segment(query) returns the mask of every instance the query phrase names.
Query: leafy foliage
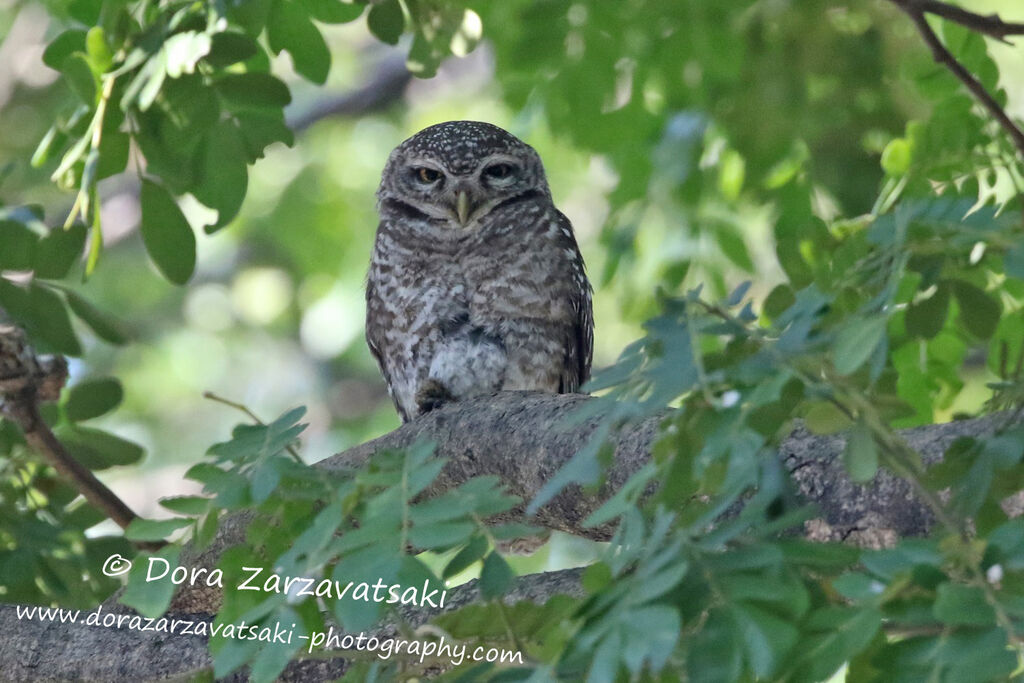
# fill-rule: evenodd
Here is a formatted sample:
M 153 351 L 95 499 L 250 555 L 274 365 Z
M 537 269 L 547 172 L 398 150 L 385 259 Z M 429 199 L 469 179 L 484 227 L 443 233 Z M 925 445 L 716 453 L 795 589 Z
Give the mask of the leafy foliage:
M 287 413 L 268 425 L 236 426 L 230 441 L 214 445 L 207 454 L 213 460 L 195 465 L 186 476 L 203 484 L 204 497 L 172 498 L 162 502 L 168 509 L 188 516 L 167 520 L 134 522 L 126 535 L 134 540 L 152 540 L 191 524 L 195 541 L 206 544 L 213 537 L 224 514 L 245 509 L 256 513 L 246 528 L 246 544 L 229 549 L 218 563 L 226 586 L 240 586 L 249 575 L 242 567 L 270 567 L 280 577 L 302 577 L 344 585 L 381 582 L 385 585 L 444 587 L 444 583 L 413 551 L 451 554 L 442 576 L 451 577 L 482 560 L 481 591 L 488 600 L 502 597 L 514 574 L 492 545 L 499 539 L 521 536 L 527 529 L 520 526 L 488 527 L 485 520 L 512 507 L 517 499 L 502 493 L 496 477 L 477 477 L 456 489 L 424 500 L 421 495 L 436 478 L 445 461 L 432 457 L 433 447 L 424 443 L 402 452 L 384 453 L 358 470 L 324 473 L 295 460 L 289 451 L 306 425 L 298 423 L 306 409 L 300 408 Z M 325 619 L 315 598 L 299 598 L 274 587 L 262 591 L 226 590 L 217 622 L 227 624 L 245 622 L 255 625 L 299 624 L 298 634 L 325 630 Z M 224 676 L 247 663 L 255 680 L 274 680 L 303 642 L 296 638 L 289 648 L 268 648 L 260 641 L 212 640 L 216 676 Z M 388 602 L 339 597 L 337 590 L 325 599 L 334 621 L 351 634 L 371 629 L 392 606 Z M 169 581 L 147 583 L 143 569 L 138 569 L 122 601 L 153 617 L 165 612 L 174 588 Z
M 0 421 L 0 490 L 0 595 L 5 601 L 46 604 L 55 601 L 71 607 L 89 607 L 96 597 L 109 594 L 118 584 L 98 571 L 110 554 L 130 552 L 130 544 L 120 535 L 86 533 L 105 520 L 105 516 L 84 500 L 73 487 L 50 468 L 42 465 L 12 422 Z M 54 430 L 70 453 L 82 464 L 95 471 L 137 463 L 144 451 L 137 444 L 105 431 L 82 424 L 106 414 L 117 406 L 122 392 L 120 382 L 111 378 L 98 378 L 74 384 L 58 406 L 47 406 L 42 417 Z

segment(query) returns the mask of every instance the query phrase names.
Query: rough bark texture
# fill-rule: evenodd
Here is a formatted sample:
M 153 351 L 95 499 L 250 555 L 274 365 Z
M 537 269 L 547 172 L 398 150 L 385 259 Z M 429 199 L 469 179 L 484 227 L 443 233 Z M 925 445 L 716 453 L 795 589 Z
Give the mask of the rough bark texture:
M 358 465 L 382 450 L 404 446 L 426 438 L 449 462 L 428 494 L 451 488 L 476 475 L 498 474 L 510 491 L 528 501 L 598 428 L 597 419 L 576 423 L 567 418 L 590 399 L 584 396 L 511 392 L 450 406 L 431 413 L 384 436 L 316 464 L 325 470 Z M 168 680 L 209 666 L 204 638 L 17 620 L 13 607 L 0 607 L 0 680 Z M 807 526 L 808 537 L 819 540 L 849 540 L 868 546 L 882 545 L 901 536 L 920 535 L 928 531 L 932 519 L 904 482 L 883 472 L 868 486 L 853 485 L 846 476 L 839 458 L 843 448 L 843 438 L 814 436 L 798 428 L 785 442 L 779 452 L 801 494 L 821 508 L 820 518 Z M 581 523 L 595 507 L 646 462 L 660 417 L 622 428 L 616 439 L 614 463 L 605 487 L 597 496 L 585 496 L 574 486 L 560 493 L 530 521 L 543 526 L 601 540 L 609 537 L 610 528 L 582 528 Z M 907 430 L 903 437 L 929 462 L 936 461 L 957 436 L 987 436 L 996 428 L 998 416 Z M 572 571 L 523 577 L 509 600 L 544 599 L 558 593 L 578 593 L 578 573 Z M 229 519 L 211 547 L 200 553 L 185 551 L 182 563 L 212 568 L 222 550 L 241 541 L 245 519 Z M 327 680 L 340 674 L 346 664 L 341 660 L 292 662 L 284 680 Z M 190 618 L 207 618 L 216 606 L 216 595 L 196 593 L 179 595 L 172 609 L 190 612 Z M 476 588 L 471 584 L 453 593 L 449 609 L 473 601 Z M 411 612 L 403 616 L 414 625 L 429 619 L 430 613 Z M 383 635 L 393 631 L 393 626 L 382 626 Z M 507 516 L 523 517 L 520 509 Z

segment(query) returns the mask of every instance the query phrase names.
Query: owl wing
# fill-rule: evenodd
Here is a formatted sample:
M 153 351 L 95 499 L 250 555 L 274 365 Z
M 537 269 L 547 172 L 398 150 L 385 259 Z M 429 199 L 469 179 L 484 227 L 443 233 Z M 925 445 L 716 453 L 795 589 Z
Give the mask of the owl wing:
M 593 336 L 592 288 L 586 276 L 584 262 L 574 237 L 569 219 L 560 212 L 556 211 L 564 242 L 561 247 L 574 251 L 571 293 L 573 318 L 570 322 L 570 329 L 566 343 L 565 359 L 560 378 L 559 393 L 575 393 L 589 379 L 592 360 Z
M 411 418 L 405 411 L 400 403 L 393 385 L 393 380 L 383 350 L 387 343 L 386 334 L 387 326 L 381 316 L 387 313 L 377 289 L 377 276 L 371 263 L 371 269 L 367 279 L 366 296 L 367 306 L 366 339 L 370 352 L 376 361 L 387 386 L 388 392 L 403 423 L 408 422 Z

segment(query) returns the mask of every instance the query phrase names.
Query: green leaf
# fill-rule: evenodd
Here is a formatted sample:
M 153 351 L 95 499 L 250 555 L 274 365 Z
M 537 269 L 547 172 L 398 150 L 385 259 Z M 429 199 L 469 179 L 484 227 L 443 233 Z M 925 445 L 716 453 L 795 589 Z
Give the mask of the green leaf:
M 727 150 L 723 154 L 719 164 L 719 171 L 718 182 L 720 191 L 730 202 L 738 199 L 744 183 L 746 167 L 744 158 L 736 150 Z
M 908 332 L 913 336 L 930 339 L 936 336 L 943 328 L 947 315 L 950 297 L 949 289 L 944 283 L 940 283 L 935 292 L 928 298 L 911 304 L 907 309 L 905 321 Z
M 493 550 L 484 561 L 479 581 L 479 588 L 481 595 L 485 600 L 500 599 L 506 592 L 513 582 L 515 575 L 511 568 L 502 556 Z
M 67 302 L 72 312 L 90 327 L 97 336 L 107 342 L 116 345 L 124 345 L 128 340 L 128 335 L 123 328 L 120 322 L 110 317 L 74 291 L 65 289 L 64 291 Z
M 690 639 L 687 659 L 688 681 L 695 683 L 732 683 L 743 679 L 742 643 L 734 620 L 721 608 L 715 608 L 710 611 L 702 628 Z
M 755 271 L 755 266 L 747 248 L 744 238 L 731 226 L 721 226 L 715 232 L 715 238 L 719 247 L 729 260 L 746 272 L 751 273 Z
M 819 401 L 810 405 L 804 416 L 805 423 L 808 429 L 815 434 L 824 435 L 833 434 L 848 429 L 851 425 L 851 419 L 831 402 Z
M 60 34 L 49 43 L 44 52 L 42 58 L 44 64 L 57 71 L 63 71 L 63 64 L 70 55 L 76 52 L 84 53 L 86 49 L 86 31 L 78 29 L 70 29 Z
M 861 559 L 862 564 L 871 572 L 890 581 L 899 574 L 907 572 L 919 566 L 936 567 L 940 566 L 942 557 L 938 551 L 935 542 L 927 539 L 905 539 L 897 547 L 874 551 L 868 551 L 862 554 Z
M 268 38 L 271 49 L 277 54 L 285 50 L 291 55 L 295 71 L 314 83 L 321 84 L 325 82 L 330 69 L 331 61 L 330 52 L 321 34 L 303 9 L 289 0 L 274 0 L 268 22 Z
M 145 68 L 138 75 L 145 78 L 141 88 L 138 93 L 138 106 L 140 110 L 147 111 L 160 93 L 167 75 L 167 51 L 162 49 L 148 61 Z
M 270 8 L 271 0 L 247 0 L 249 1 L 229 5 L 228 12 L 229 16 L 253 38 L 257 38 L 265 26 Z
M 33 268 L 34 256 L 39 235 L 28 226 L 18 221 L 8 220 L 0 220 L 0 270 L 28 270 Z
M 940 585 L 933 610 L 935 617 L 940 620 L 949 624 L 979 626 L 995 624 L 995 613 L 992 607 L 986 600 L 983 590 L 979 587 L 947 582 Z
M 876 315 L 865 318 L 853 318 L 839 333 L 833 345 L 833 361 L 837 371 L 844 375 L 850 374 L 858 369 L 872 354 L 885 335 L 887 322 L 887 318 L 883 315 Z
M 123 401 L 123 389 L 120 382 L 114 378 L 103 378 L 79 382 L 69 390 L 65 406 L 65 413 L 71 422 L 78 422 L 88 420 L 105 414 L 116 408 Z
M 199 60 L 206 56 L 211 51 L 211 39 L 209 34 L 192 31 L 187 31 L 173 35 L 165 41 L 163 48 L 166 58 L 166 73 L 172 78 L 177 78 L 185 74 L 192 74 Z
M 965 281 L 957 279 L 951 281 L 952 290 L 958 301 L 960 317 L 965 327 L 974 335 L 982 339 L 989 339 L 995 331 L 1001 316 L 1001 308 L 999 303 L 979 288 Z
M 291 100 L 291 96 L 287 86 L 280 80 L 268 74 L 253 72 L 227 75 L 214 82 L 214 86 L 229 107 L 236 110 L 257 109 L 280 109 L 289 104 Z
M 236 117 L 246 150 L 249 163 L 253 163 L 264 156 L 264 148 L 275 142 L 281 142 L 290 147 L 294 144 L 294 136 L 291 130 L 286 126 L 282 117 L 271 113 L 263 114 L 259 112 L 240 112 Z
M 251 484 L 250 488 L 253 501 L 258 504 L 263 503 L 274 492 L 281 480 L 281 470 L 276 464 L 280 461 L 275 458 L 269 458 L 262 461 L 255 466 L 250 477 Z
M 195 235 L 181 211 L 171 196 L 165 189 L 149 180 L 143 180 L 141 192 L 142 220 L 141 229 L 144 243 L 148 253 L 165 277 L 173 283 L 181 285 L 188 281 L 194 270 L 196 258 L 196 246 Z
M 443 571 L 442 578 L 446 580 L 460 573 L 482 558 L 489 547 L 485 536 L 477 534 L 448 562 Z
M 82 102 L 91 105 L 95 102 L 98 88 L 97 81 L 90 64 L 85 54 L 81 52 L 75 52 L 63 61 L 62 72 L 72 90 Z
M 409 541 L 416 547 L 422 549 L 431 549 L 448 548 L 465 541 L 473 532 L 476 527 L 474 523 L 465 521 L 414 526 L 409 532 Z
M 912 157 L 912 148 L 910 142 L 904 138 L 895 138 L 888 143 L 883 151 L 881 159 L 881 165 L 886 174 L 893 176 L 900 176 L 907 172 L 910 168 Z
M 877 446 L 871 432 L 866 427 L 858 426 L 848 435 L 843 455 L 844 463 L 851 479 L 858 483 L 865 483 L 874 478 L 878 468 L 878 455 Z
M 66 355 L 77 356 L 83 351 L 71 325 L 71 321 L 63 300 L 53 290 L 35 283 L 30 286 L 27 295 L 27 300 L 13 294 L 16 300 L 12 302 L 5 299 L 3 289 L 14 286 L 0 280 L 0 302 L 14 318 L 25 326 L 31 338 L 36 340 L 37 351 L 61 353 Z M 22 301 L 27 302 L 27 309 L 17 310 Z
M 102 5 L 102 0 L 72 0 L 67 6 L 68 14 L 76 20 L 88 26 L 93 26 L 99 22 Z
M 158 501 L 162 507 L 177 513 L 194 516 L 204 514 L 209 510 L 211 501 L 207 498 L 199 496 L 176 496 L 174 497 L 163 498 Z
M 240 462 L 254 462 L 279 454 L 299 436 L 306 425 L 296 423 L 305 414 L 305 407 L 299 407 L 288 411 L 268 425 L 239 425 L 234 428 L 231 441 L 216 444 L 209 449 L 208 453 L 216 456 L 221 460 Z
M 237 127 L 231 123 L 226 121 L 218 124 L 205 135 L 200 146 L 196 183 L 192 191 L 193 195 L 204 204 L 218 211 L 218 218 L 213 227 L 221 227 L 227 224 L 237 215 L 246 194 L 248 178 L 246 164 L 247 154 Z
M 169 545 L 154 554 L 142 553 L 134 559 L 127 586 L 119 601 L 145 616 L 156 618 L 165 615 L 176 588 L 169 575 L 147 582 L 147 574 L 151 572 L 153 577 L 161 576 L 164 570 L 173 571 L 178 565 L 178 558 L 182 548 L 177 545 Z M 132 526 L 137 522 L 143 522 L 147 520 L 136 520 Z M 151 562 L 149 558 L 158 558 Z
M 388 44 L 396 45 L 404 30 L 405 21 L 401 6 L 398 0 L 384 0 L 384 2 L 373 4 L 367 17 L 367 22 L 370 32 L 380 40 Z
M 94 73 L 101 74 L 107 71 L 113 63 L 113 56 L 107 43 L 104 34 L 103 28 L 99 26 L 94 26 L 87 32 L 85 44 L 86 48 L 85 51 Z
M 76 426 L 61 429 L 58 434 L 70 454 L 82 464 L 92 470 L 100 470 L 115 466 L 129 465 L 138 462 L 144 454 L 143 448 L 135 443 L 101 430 Z
M 120 131 L 109 131 L 104 133 L 99 150 L 100 157 L 96 173 L 96 179 L 101 180 L 123 172 L 126 168 L 129 157 L 131 139 L 128 134 Z
M 64 182 L 64 177 L 85 155 L 90 145 L 91 137 L 88 135 L 83 135 L 71 145 L 62 158 L 60 163 L 51 176 L 53 180 L 59 183 Z
M 230 32 L 222 32 L 213 34 L 209 51 L 205 57 L 205 61 L 215 68 L 223 68 L 246 60 L 257 54 L 259 48 L 255 41 L 244 33 Z
M 366 5 L 358 2 L 348 2 L 341 0 L 301 0 L 301 4 L 310 17 L 318 21 L 331 24 L 346 23 L 353 21 L 362 15 Z
M 424 35 L 422 31 L 416 31 L 407 56 L 406 67 L 410 72 L 419 78 L 431 78 L 435 76 L 441 59 L 441 54 L 435 47 Z
M 219 514 L 217 510 L 213 510 L 207 514 L 202 520 L 197 523 L 197 529 L 191 540 L 194 545 L 199 549 L 207 548 L 214 538 L 219 528 Z
M 126 110 L 135 104 L 143 111 L 147 110 L 152 103 L 151 97 L 155 97 L 166 75 L 166 71 L 164 62 L 165 58 L 163 51 L 148 57 L 125 89 L 120 102 L 122 110 Z M 142 94 L 144 90 L 147 94 L 147 99 L 144 106 L 142 100 Z M 156 91 L 152 91 L 151 82 L 155 81 Z
M 128 527 L 125 532 L 125 536 L 128 540 L 137 541 L 159 541 L 164 540 L 173 532 L 192 524 L 192 520 L 187 518 L 177 518 L 158 520 L 136 518 Z
M 747 659 L 754 673 L 760 677 L 770 678 L 781 662 L 797 643 L 799 638 L 798 630 L 791 624 L 758 607 L 745 603 L 737 603 L 731 606 L 731 612 L 740 627 Z
M 66 276 L 76 261 L 81 258 L 84 249 L 87 231 L 84 225 L 76 223 L 66 230 L 58 228 L 53 229 L 39 241 L 36 251 L 33 268 L 37 277 L 45 279 L 60 279 Z
M 810 614 L 803 628 L 817 632 L 805 637 L 800 648 L 800 657 L 806 670 L 806 676 L 798 680 L 826 681 L 846 662 L 862 651 L 871 643 L 881 626 L 881 616 L 875 609 L 855 609 L 827 606 Z
M 55 154 L 64 148 L 68 140 L 68 136 L 59 121 L 50 127 L 38 145 L 32 157 L 30 162 L 33 168 L 38 168 L 42 166 Z
M 482 38 L 483 26 L 479 15 L 471 9 L 466 9 L 463 13 L 459 25 L 454 31 L 448 47 L 454 57 L 464 57 L 474 50 Z

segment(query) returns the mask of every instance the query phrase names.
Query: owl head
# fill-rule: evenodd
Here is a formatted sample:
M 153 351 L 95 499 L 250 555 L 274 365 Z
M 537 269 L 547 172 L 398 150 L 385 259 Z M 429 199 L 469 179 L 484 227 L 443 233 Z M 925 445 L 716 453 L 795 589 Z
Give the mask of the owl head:
M 419 213 L 448 228 L 463 231 L 478 225 L 481 219 L 503 203 L 530 196 L 550 196 L 541 160 L 534 149 L 506 131 L 491 124 L 472 121 L 451 121 L 428 127 L 403 142 L 390 154 L 377 195 L 381 206 L 395 206 L 402 211 Z

